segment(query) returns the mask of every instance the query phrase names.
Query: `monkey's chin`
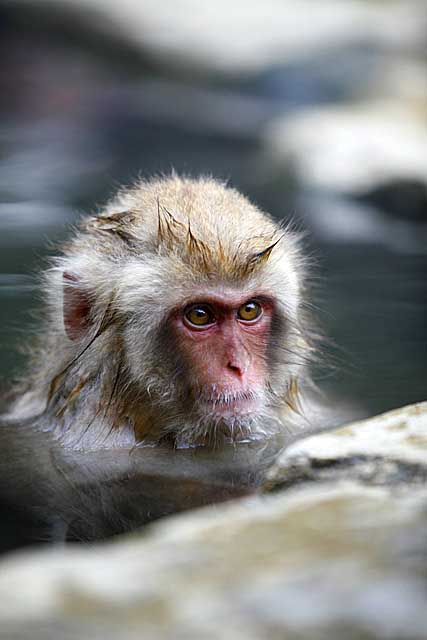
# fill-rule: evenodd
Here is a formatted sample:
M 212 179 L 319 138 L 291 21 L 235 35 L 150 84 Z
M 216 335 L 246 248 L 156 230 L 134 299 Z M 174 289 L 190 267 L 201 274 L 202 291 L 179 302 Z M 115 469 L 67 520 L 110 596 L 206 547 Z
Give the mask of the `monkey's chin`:
M 247 416 L 237 415 L 230 412 L 221 415 L 215 414 L 205 417 L 201 420 L 190 425 L 186 425 L 185 429 L 175 432 L 175 446 L 178 448 L 201 447 L 210 447 L 217 448 L 222 446 L 243 444 L 266 439 L 278 430 L 276 429 L 272 430 L 271 426 L 253 416 Z
M 177 448 L 206 446 L 213 447 L 232 444 L 242 444 L 265 439 L 276 433 L 279 427 L 277 418 L 273 417 L 264 407 L 254 402 L 253 404 L 238 403 L 234 406 L 211 406 L 209 409 L 205 406 L 198 408 L 203 410 L 182 428 L 175 430 L 175 441 Z

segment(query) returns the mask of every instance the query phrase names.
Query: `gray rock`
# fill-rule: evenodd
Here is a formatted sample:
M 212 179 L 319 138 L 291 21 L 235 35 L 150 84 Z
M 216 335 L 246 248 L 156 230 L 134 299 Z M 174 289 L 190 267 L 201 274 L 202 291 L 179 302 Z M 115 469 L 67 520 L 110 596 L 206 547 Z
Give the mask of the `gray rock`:
M 427 403 L 422 403 L 294 443 L 269 472 L 268 487 L 273 493 L 165 519 L 144 533 L 87 548 L 73 547 L 45 552 L 28 552 L 4 558 L 0 567 L 0 638 L 7 640 L 116 639 L 181 639 L 270 640 L 314 638 L 322 640 L 361 639 L 424 639 L 427 626 L 426 589 L 427 544 L 424 530 L 427 523 Z
M 156 0 L 123 0 L 119 3 L 105 0 L 62 0 L 55 3 L 56 9 L 80 10 L 80 20 L 84 19 L 104 36 L 120 37 L 129 44 L 155 59 L 185 70 L 218 72 L 229 74 L 258 72 L 275 65 L 312 55 L 331 48 L 331 43 L 338 48 L 360 45 L 391 50 L 421 49 L 424 39 L 425 14 L 422 0 L 409 0 L 405 2 L 379 3 L 356 0 L 323 0 L 322 4 L 304 0 L 298 2 L 269 0 L 259 3 L 242 0 L 218 0 L 214 3 L 205 3 L 194 0 L 168 0 L 163 2 L 161 8 Z M 37 0 L 40 7 L 50 4 L 45 0 Z
M 325 481 L 354 480 L 359 483 L 373 485 L 385 485 L 390 488 L 396 485 L 407 487 L 414 485 L 426 486 L 427 482 L 427 403 L 419 403 L 366 420 L 354 423 L 333 431 L 309 437 L 292 444 L 269 470 L 264 486 L 266 490 L 313 481 L 317 483 Z
M 398 180 L 414 181 L 427 184 L 427 173 L 425 160 L 427 156 L 427 134 L 420 110 L 407 107 L 396 101 L 377 101 L 353 106 L 315 107 L 301 111 L 296 116 L 280 118 L 270 124 L 265 131 L 266 154 L 271 156 L 273 165 L 291 168 L 302 187 L 345 195 L 360 195 L 380 184 L 385 184 Z

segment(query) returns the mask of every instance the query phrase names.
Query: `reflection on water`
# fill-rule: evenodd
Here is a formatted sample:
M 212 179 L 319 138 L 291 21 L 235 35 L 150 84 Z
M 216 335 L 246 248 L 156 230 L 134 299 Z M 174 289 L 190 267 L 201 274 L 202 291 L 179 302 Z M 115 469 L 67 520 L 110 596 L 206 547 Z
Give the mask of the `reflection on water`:
M 2 448 L 2 464 L 0 468 L 0 551 L 31 543 L 53 540 L 94 540 L 127 531 L 169 514 L 224 501 L 254 492 L 264 480 L 265 474 L 284 446 L 284 437 L 280 435 L 261 441 L 226 445 L 213 449 L 202 447 L 187 449 L 176 449 L 166 444 L 153 447 L 135 447 L 131 449 L 104 449 L 96 451 L 77 451 L 57 446 L 48 433 L 35 431 L 33 423 L 24 424 L 4 422 L 0 425 Z M 13 430 L 13 438 L 7 437 Z

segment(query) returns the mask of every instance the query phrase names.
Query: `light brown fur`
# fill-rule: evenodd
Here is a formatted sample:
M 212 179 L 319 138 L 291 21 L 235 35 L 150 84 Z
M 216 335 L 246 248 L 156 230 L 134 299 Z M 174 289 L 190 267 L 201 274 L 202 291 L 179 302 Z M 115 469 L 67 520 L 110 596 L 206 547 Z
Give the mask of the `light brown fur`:
M 47 307 L 45 327 L 33 356 L 29 387 L 17 400 L 10 413 L 13 418 L 38 416 L 38 427 L 50 431 L 67 447 L 87 449 L 118 446 L 123 447 L 172 434 L 179 442 L 194 444 L 216 427 L 192 412 L 190 421 L 185 409 L 179 371 L 172 357 L 173 345 L 162 343 L 161 330 L 164 319 L 175 307 L 195 299 L 203 292 L 244 290 L 250 295 L 261 290 L 275 298 L 283 326 L 275 339 L 268 390 L 269 403 L 265 415 L 247 426 L 247 432 L 262 436 L 291 424 L 308 378 L 306 366 L 312 355 L 309 323 L 305 309 L 305 263 L 298 236 L 288 228 L 279 225 L 236 191 L 210 178 L 194 180 L 174 176 L 141 182 L 131 189 L 121 191 L 103 212 L 83 220 L 75 234 L 46 276 L 45 285 Z M 78 340 L 69 340 L 63 331 L 63 273 L 70 273 L 76 281 L 66 284 L 85 294 L 90 304 L 90 327 Z

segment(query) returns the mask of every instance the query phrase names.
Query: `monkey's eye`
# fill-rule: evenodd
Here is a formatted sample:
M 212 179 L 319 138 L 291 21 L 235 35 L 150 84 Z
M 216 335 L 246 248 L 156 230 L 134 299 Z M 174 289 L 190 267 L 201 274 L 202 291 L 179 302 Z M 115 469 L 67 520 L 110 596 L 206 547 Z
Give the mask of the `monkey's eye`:
M 212 313 L 208 307 L 204 305 L 195 305 L 190 308 L 185 312 L 184 317 L 187 322 L 191 325 L 198 327 L 203 327 L 209 325 L 213 323 L 215 319 Z
M 254 321 L 261 315 L 262 309 L 261 305 L 257 301 L 251 300 L 242 305 L 238 310 L 237 314 L 239 319 L 248 322 Z

